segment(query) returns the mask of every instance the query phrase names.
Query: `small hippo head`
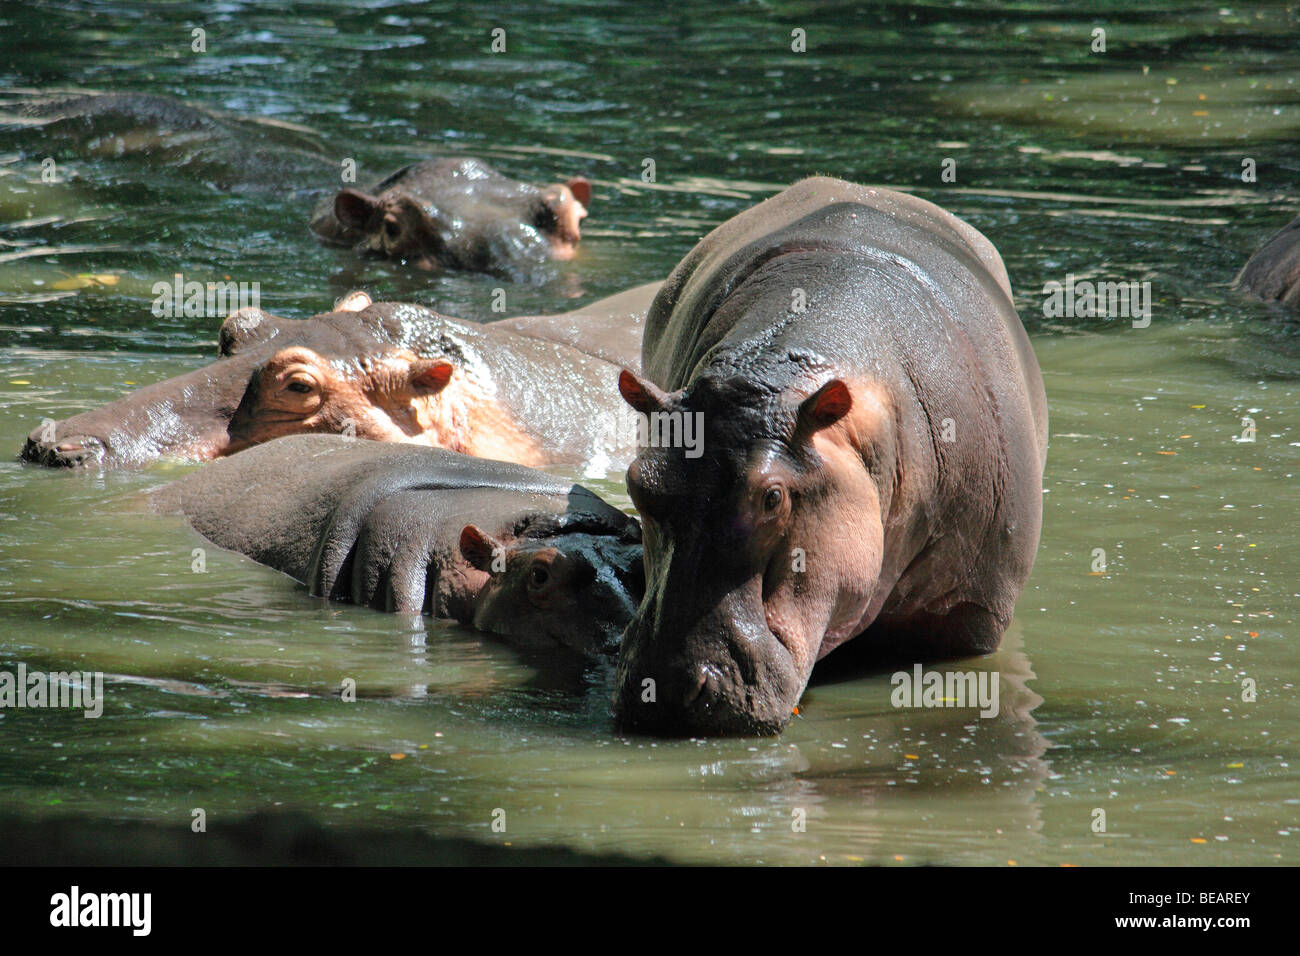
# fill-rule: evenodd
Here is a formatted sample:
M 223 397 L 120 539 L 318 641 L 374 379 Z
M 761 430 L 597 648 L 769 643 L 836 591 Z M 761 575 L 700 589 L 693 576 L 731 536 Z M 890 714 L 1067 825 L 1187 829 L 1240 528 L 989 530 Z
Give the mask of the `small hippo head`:
M 556 525 L 553 516 L 541 516 L 506 538 L 496 538 L 474 525 L 467 525 L 460 534 L 459 549 L 466 562 L 489 577 L 475 600 L 472 623 L 475 628 L 501 635 L 520 646 L 545 648 L 559 644 L 589 655 L 613 653 L 645 590 L 639 527 L 634 519 L 628 518 L 617 528 L 606 519 L 572 520 L 572 515 Z
M 338 224 L 325 225 L 318 214 L 315 228 L 324 235 L 335 235 L 365 250 L 430 270 L 443 266 L 492 272 L 510 271 L 512 260 L 540 253 L 559 260 L 573 258 L 591 197 L 591 183 L 583 177 L 541 188 L 510 180 L 477 160 L 429 161 L 404 168 L 377 185 L 370 193 L 350 187 L 336 194 L 331 211 Z
M 22 450 L 22 459 L 56 467 L 96 464 L 106 467 L 143 464 L 163 456 L 209 460 L 285 435 L 311 432 L 338 433 L 359 438 L 439 444 L 455 443 L 444 412 L 434 400 L 447 386 L 457 367 L 448 357 L 419 357 L 405 342 L 391 313 L 392 304 L 372 305 L 365 293 L 354 293 L 339 303 L 339 310 L 304 320 L 283 319 L 257 309 L 240 309 L 224 321 L 219 338 L 220 360 L 208 366 L 134 391 L 116 402 L 34 430 Z
M 828 637 L 858 624 L 880 568 L 883 537 L 875 485 L 843 435 L 856 402 L 845 382 L 805 365 L 786 374 L 700 374 L 684 389 L 668 394 L 628 371 L 621 374 L 620 391 L 638 413 L 696 434 L 694 443 L 666 441 L 642 448 L 627 473 L 628 490 L 643 522 L 647 593 L 622 642 L 614 704 L 619 724 L 632 730 L 676 734 L 757 734 L 778 732 L 788 721 Z

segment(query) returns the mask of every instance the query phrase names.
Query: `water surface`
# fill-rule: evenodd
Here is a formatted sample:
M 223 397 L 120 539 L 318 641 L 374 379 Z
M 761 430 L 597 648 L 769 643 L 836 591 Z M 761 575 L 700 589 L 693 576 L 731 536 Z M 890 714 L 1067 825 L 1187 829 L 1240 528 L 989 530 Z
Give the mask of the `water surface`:
M 1251 249 L 1297 213 L 1300 46 L 1286 5 L 973 4 L 948 10 L 901 2 L 859 11 L 849 4 L 303 4 L 172 4 L 63 2 L 6 8 L 0 16 L 0 88 L 128 89 L 165 93 L 294 127 L 277 133 L 325 159 L 287 180 L 228 155 L 116 156 L 29 128 L 0 128 L 0 451 L 0 632 L 0 667 L 105 671 L 108 701 L 98 721 L 64 711 L 0 711 L 0 804 L 29 817 L 115 818 L 186 826 L 196 806 L 213 822 L 267 808 L 303 809 L 329 826 L 374 827 L 710 863 L 1297 864 L 1297 504 L 1300 320 L 1243 300 L 1228 285 Z M 803 175 L 821 173 L 912 190 L 970 220 L 1001 249 L 1044 373 L 1052 421 L 1042 543 L 1035 571 L 999 653 L 954 666 L 1000 674 L 1001 714 L 893 708 L 889 673 L 836 675 L 812 687 L 779 739 L 661 741 L 616 735 L 610 723 L 608 666 L 549 667 L 454 625 L 321 603 L 278 574 L 206 545 L 206 570 L 192 571 L 193 550 L 206 544 L 177 519 L 132 512 L 140 493 L 184 472 L 181 463 L 118 474 L 46 472 L 12 460 L 28 430 L 211 360 L 218 320 L 151 315 L 151 285 L 174 275 L 259 282 L 264 308 L 307 317 L 353 286 L 487 320 L 496 278 L 426 275 L 319 246 L 305 228 L 310 206 L 345 157 L 376 176 L 425 154 L 475 154 L 531 182 L 589 175 L 597 189 L 579 257 L 539 285 L 506 287 L 510 312 L 559 311 L 664 275 L 706 230 Z M 1153 320 L 1044 318 L 1041 288 L 1067 277 L 1151 282 Z M 115 284 L 56 288 L 78 274 L 113 275 Z M 594 486 L 630 509 L 617 474 Z M 489 29 L 507 29 L 508 53 L 489 53 Z M 1107 28 L 1107 54 L 1091 53 L 1091 30 Z M 208 53 L 190 52 L 192 28 L 205 28 Z M 808 53 L 790 52 L 793 28 L 807 30 Z M 358 701 L 339 700 L 342 679 L 356 680 Z M 44 158 L 56 159 L 58 182 L 41 182 Z M 1255 160 L 1257 182 L 1242 182 L 1242 159 Z M 939 178 L 950 157 L 958 181 Z

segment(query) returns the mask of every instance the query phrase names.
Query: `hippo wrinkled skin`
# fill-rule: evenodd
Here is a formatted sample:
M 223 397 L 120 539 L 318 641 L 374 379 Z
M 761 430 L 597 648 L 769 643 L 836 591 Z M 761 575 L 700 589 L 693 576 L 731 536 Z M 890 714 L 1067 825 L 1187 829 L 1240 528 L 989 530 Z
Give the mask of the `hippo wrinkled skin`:
M 1037 362 L 1015 309 L 1005 268 L 990 241 L 966 223 L 920 198 L 827 178 L 806 179 L 716 228 L 674 269 L 647 315 L 642 376 L 623 372 L 619 388 L 634 410 L 668 424 L 693 418 L 703 426 L 702 454 L 669 440 L 642 447 L 626 478 L 643 525 L 647 593 L 622 641 L 614 702 L 617 719 L 627 729 L 670 734 L 778 733 L 788 722 L 818 659 L 855 637 L 880 659 L 913 661 L 987 653 L 996 648 L 1031 569 L 1039 537 L 1047 428 L 1046 402 Z
M 311 220 L 311 229 L 323 240 L 410 263 L 422 269 L 446 268 L 485 272 L 515 279 L 531 277 L 548 261 L 572 259 L 580 236 L 580 225 L 591 199 L 590 181 L 580 177 L 541 188 L 507 178 L 477 158 L 450 158 L 415 163 L 400 169 L 365 191 L 347 188 L 321 202 Z
M 1265 302 L 1276 302 L 1293 309 L 1300 309 L 1300 218 L 1297 218 L 1269 238 L 1250 258 L 1235 279 L 1236 286 L 1248 295 Z
M 585 488 L 532 469 L 436 449 L 383 444 L 328 435 L 301 435 L 278 439 L 207 466 L 154 494 L 156 510 L 184 512 L 195 529 L 219 546 L 236 551 L 308 585 L 312 594 L 389 611 L 454 619 L 524 647 L 544 649 L 561 646 L 592 655 L 612 652 L 643 591 L 639 524 Z
M 285 319 L 252 307 L 235 311 L 222 323 L 218 361 L 206 367 L 139 389 L 110 404 L 33 430 L 22 450 L 22 459 L 54 466 L 96 465 L 107 467 L 145 464 L 162 456 L 211 460 L 286 434 L 327 431 L 376 440 L 425 444 L 529 465 L 580 464 L 597 473 L 631 459 L 631 437 L 620 437 L 621 406 L 614 388 L 619 368 L 628 366 L 644 312 L 657 287 L 650 283 L 563 315 L 526 317 L 486 324 L 459 321 L 414 304 L 374 303 L 363 293 L 349 294 L 332 311 L 304 320 Z

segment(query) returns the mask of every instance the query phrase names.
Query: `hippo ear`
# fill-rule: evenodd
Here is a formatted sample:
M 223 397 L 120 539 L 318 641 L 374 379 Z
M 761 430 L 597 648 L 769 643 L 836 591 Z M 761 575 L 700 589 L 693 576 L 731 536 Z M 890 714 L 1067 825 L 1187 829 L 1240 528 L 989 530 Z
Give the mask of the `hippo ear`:
M 353 290 L 335 302 L 333 312 L 359 312 L 371 305 L 373 301 L 369 295 L 361 290 Z
M 836 423 L 851 410 L 853 402 L 849 387 L 841 379 L 832 379 L 801 403 L 797 416 L 796 435 L 809 435 Z
M 334 210 L 336 218 L 345 226 L 364 231 L 379 204 L 378 198 L 348 187 L 335 196 Z
M 439 393 L 446 387 L 455 371 L 455 364 L 445 359 L 437 359 L 433 360 L 417 359 L 410 364 L 410 383 L 417 391 L 430 395 Z
M 473 568 L 491 573 L 493 560 L 498 553 L 503 553 L 502 543 L 471 523 L 463 528 L 459 538 L 459 549 L 466 560 Z
M 585 207 L 589 207 L 592 196 L 592 187 L 590 181 L 583 177 L 575 177 L 568 180 L 566 184 L 577 200 Z
M 626 402 L 636 411 L 646 414 L 662 410 L 667 398 L 667 394 L 650 382 L 639 377 L 629 370 L 625 369 L 620 372 L 618 383 L 619 390 Z
M 258 308 L 246 307 L 230 313 L 222 323 L 219 333 L 219 357 L 227 357 L 250 345 L 266 341 L 279 331 L 280 318 Z

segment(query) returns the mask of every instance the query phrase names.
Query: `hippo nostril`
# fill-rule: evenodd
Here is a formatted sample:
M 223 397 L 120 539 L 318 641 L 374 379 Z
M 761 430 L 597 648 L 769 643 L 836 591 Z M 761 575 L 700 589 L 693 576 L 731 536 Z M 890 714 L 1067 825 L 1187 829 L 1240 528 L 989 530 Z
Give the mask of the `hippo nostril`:
M 53 441 L 43 441 L 29 437 L 22 451 L 23 460 L 54 467 L 73 467 L 101 459 L 106 451 L 106 445 L 100 440 L 90 436 L 73 436 Z
M 707 700 L 714 696 L 719 675 L 711 665 L 705 664 L 697 668 L 697 677 L 693 689 L 688 691 L 685 701 L 687 706 L 693 705 L 703 694 Z

